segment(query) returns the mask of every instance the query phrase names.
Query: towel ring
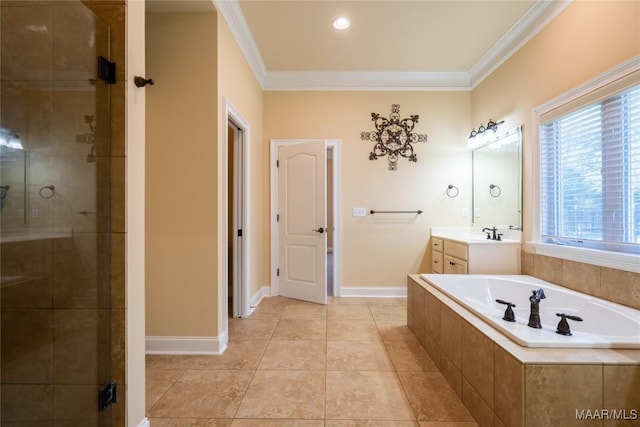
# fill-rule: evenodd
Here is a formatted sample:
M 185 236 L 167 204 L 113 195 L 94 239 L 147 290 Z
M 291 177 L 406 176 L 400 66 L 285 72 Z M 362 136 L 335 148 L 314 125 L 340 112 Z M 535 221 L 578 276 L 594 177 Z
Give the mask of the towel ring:
M 459 193 L 459 189 L 455 186 L 450 184 L 447 188 L 446 193 L 448 197 L 453 198 L 457 197 Z
M 501 189 L 498 185 L 490 184 L 489 187 L 490 190 L 489 191 L 490 195 L 495 198 L 499 197 L 501 194 Z
M 48 185 L 50 186 L 45 186 L 41 188 L 40 187 L 39 193 L 40 197 L 44 199 L 49 199 L 53 197 L 55 193 L 55 186 L 53 185 Z M 48 192 L 44 190 L 49 190 L 49 192 Z

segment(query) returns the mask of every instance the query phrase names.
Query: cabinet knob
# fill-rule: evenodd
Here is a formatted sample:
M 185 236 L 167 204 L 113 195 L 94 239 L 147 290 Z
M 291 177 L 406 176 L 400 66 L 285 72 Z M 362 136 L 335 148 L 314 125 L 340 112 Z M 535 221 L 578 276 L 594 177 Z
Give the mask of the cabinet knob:
M 449 261 L 449 264 L 453 266 L 454 264 L 455 266 L 455 262 Z

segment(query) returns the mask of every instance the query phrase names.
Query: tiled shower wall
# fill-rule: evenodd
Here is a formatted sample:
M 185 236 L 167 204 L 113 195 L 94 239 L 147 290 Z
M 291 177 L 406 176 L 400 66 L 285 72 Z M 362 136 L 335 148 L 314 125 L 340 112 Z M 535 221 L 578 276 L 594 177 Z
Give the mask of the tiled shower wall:
M 63 145 L 56 146 L 56 166 L 50 166 L 50 176 L 62 183 L 56 196 L 47 202 L 35 197 L 40 218 L 31 218 L 33 227 L 45 227 L 61 223 L 73 229 L 73 236 L 65 238 L 2 243 L 1 276 L 28 277 L 28 282 L 2 289 L 2 415 L 1 424 L 17 420 L 31 420 L 37 423 L 57 421 L 55 425 L 101 425 L 110 418 L 110 426 L 125 426 L 125 225 L 124 218 L 125 112 L 125 1 L 98 0 L 82 2 L 111 27 L 111 59 L 117 65 L 117 82 L 106 90 L 100 88 L 94 98 L 88 97 L 87 111 L 104 106 L 110 107 L 110 123 L 98 123 L 95 164 L 84 161 L 90 147 L 73 144 L 73 139 L 83 128 L 82 118 L 68 116 L 72 102 L 84 102 L 82 95 L 65 98 L 66 92 L 60 90 L 51 95 L 51 111 L 38 111 L 46 117 L 50 114 L 52 124 L 63 124 L 52 130 L 51 140 L 71 141 L 72 153 L 66 153 Z M 118 401 L 107 418 L 97 412 L 97 385 L 112 379 L 118 384 Z M 9 1 L 2 1 L 3 19 L 14 12 L 33 18 L 42 10 L 57 5 L 49 1 Z M 95 223 L 86 215 L 77 215 L 76 210 L 95 210 L 66 198 L 73 197 L 83 190 L 65 188 L 63 183 L 74 183 L 97 194 Z M 34 149 L 32 180 L 38 180 L 37 168 L 47 165 L 48 147 L 41 147 L 42 156 Z M 13 95 L 20 96 L 21 86 L 3 82 L 3 108 Z M 33 46 L 22 46 L 23 51 L 34 60 L 45 58 L 50 52 L 41 52 Z M 95 269 L 110 282 L 107 289 L 97 285 Z M 34 142 L 36 128 L 31 126 L 28 133 Z M 110 135 L 100 135 L 100 129 L 109 128 Z M 34 123 L 36 118 L 30 112 L 29 123 Z M 104 322 L 109 322 L 105 333 Z
M 640 274 L 604 267 L 536 254 L 522 251 L 521 256 L 521 269 L 522 274 L 534 276 L 546 281 L 560 285 L 577 291 L 638 309 L 640 309 Z

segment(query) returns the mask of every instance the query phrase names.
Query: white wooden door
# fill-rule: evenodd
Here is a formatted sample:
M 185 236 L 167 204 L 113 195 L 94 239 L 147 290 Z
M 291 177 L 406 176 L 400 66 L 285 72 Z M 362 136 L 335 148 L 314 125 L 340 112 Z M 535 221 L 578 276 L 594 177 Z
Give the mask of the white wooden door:
M 323 304 L 327 304 L 327 260 L 326 255 L 327 251 L 326 174 L 326 148 L 323 140 L 283 146 L 279 147 L 278 158 L 279 162 L 278 173 L 278 267 L 279 271 L 278 282 L 278 293 L 283 296 Z

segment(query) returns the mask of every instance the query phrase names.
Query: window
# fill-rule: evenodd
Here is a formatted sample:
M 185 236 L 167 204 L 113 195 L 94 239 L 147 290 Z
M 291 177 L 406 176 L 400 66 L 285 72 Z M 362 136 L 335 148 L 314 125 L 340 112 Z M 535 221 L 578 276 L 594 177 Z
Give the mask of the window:
M 640 254 L 640 85 L 636 85 L 611 93 L 594 102 L 573 104 L 569 112 L 565 107 L 560 114 L 556 112 L 541 118 L 540 131 L 540 229 L 542 242 L 619 252 Z

